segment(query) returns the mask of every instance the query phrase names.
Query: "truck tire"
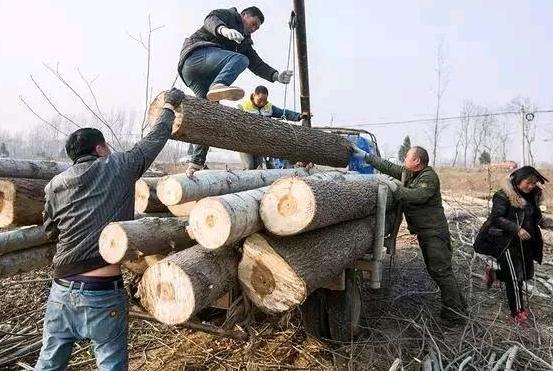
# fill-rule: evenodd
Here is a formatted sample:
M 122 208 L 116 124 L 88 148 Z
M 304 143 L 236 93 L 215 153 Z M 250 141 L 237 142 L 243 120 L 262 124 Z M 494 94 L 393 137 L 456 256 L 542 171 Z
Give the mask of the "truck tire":
M 326 308 L 327 289 L 318 289 L 309 295 L 305 301 L 300 307 L 302 316 L 302 320 L 305 332 L 310 335 L 319 339 L 330 338 L 330 333 L 328 320 L 328 316 Z
M 330 339 L 341 342 L 349 342 L 355 339 L 359 335 L 360 331 L 361 307 L 360 272 L 356 272 L 352 270 L 346 270 L 346 283 L 344 291 L 336 291 L 328 290 L 326 301 L 326 310 L 328 318 L 328 324 L 330 332 Z

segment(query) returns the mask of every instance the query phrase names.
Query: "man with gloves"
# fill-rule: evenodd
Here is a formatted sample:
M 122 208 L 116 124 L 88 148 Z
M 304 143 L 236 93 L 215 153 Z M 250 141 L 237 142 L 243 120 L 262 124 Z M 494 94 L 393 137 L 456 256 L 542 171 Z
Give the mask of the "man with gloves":
M 232 85 L 238 76 L 247 68 L 260 77 L 271 82 L 277 81 L 284 84 L 288 84 L 292 76 L 292 71 L 285 71 L 279 72 L 264 62 L 253 48 L 253 42 L 251 36 L 261 25 L 264 21 L 264 14 L 256 7 L 249 7 L 239 13 L 236 8 L 214 10 L 204 19 L 204 25 L 193 34 L 185 39 L 180 55 L 178 70 L 179 74 L 186 85 L 194 92 L 197 97 L 206 98 L 211 101 L 230 100 L 236 101 L 242 99 L 245 93 L 243 89 Z M 204 145 L 195 145 L 193 154 L 186 173 L 191 176 L 196 170 L 203 169 L 209 147 Z
M 410 147 L 402 167 L 375 155 L 369 154 L 354 146 L 357 156 L 361 156 L 379 171 L 394 178 L 387 182 L 396 200 L 400 202 L 405 216 L 409 231 L 417 236 L 428 272 L 439 287 L 441 292 L 442 304 L 441 317 L 448 321 L 455 322 L 462 319 L 458 314 L 464 314 L 466 310 L 466 303 L 457 282 L 452 269 L 452 250 L 449 230 L 442 203 L 439 178 L 435 171 L 428 165 L 429 157 L 427 152 L 423 147 Z

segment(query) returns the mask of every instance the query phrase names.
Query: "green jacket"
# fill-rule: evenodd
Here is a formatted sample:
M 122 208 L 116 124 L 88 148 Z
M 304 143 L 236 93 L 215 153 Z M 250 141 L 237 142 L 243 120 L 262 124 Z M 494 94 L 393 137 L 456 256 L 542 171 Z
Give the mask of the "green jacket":
M 399 186 L 397 191 L 394 195 L 397 200 L 401 202 L 402 207 L 408 226 L 409 231 L 413 234 L 422 235 L 439 235 L 449 239 L 449 230 L 442 203 L 439 177 L 429 165 L 417 173 L 408 172 L 403 166 L 398 165 L 374 155 L 368 155 L 367 161 L 378 170 L 383 173 L 391 176 L 401 181 L 404 186 Z

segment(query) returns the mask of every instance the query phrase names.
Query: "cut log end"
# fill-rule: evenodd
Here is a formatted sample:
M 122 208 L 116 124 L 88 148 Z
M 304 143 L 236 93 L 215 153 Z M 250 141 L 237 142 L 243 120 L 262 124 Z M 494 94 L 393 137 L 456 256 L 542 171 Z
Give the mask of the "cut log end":
M 150 127 L 153 127 L 156 123 L 159 117 L 162 112 L 165 101 L 165 97 L 166 91 L 163 91 L 157 96 L 150 105 L 148 111 L 148 122 Z M 175 117 L 172 128 L 172 132 L 174 133 L 178 131 L 181 125 L 183 118 L 182 108 L 180 106 L 175 108 Z
M 141 282 L 140 290 L 141 302 L 148 311 L 158 320 L 163 323 L 172 325 L 182 323 L 188 320 L 192 314 L 195 306 L 194 297 L 194 293 L 191 289 L 193 286 L 190 279 L 186 273 L 175 264 L 163 261 L 148 268 L 145 273 Z
M 253 294 L 247 296 L 253 300 L 256 306 L 269 313 L 275 313 L 282 312 L 302 303 L 306 298 L 306 284 L 289 265 L 269 244 L 260 234 L 254 234 L 247 238 L 244 244 L 243 256 L 238 269 L 239 278 L 244 290 Z
M 208 249 L 215 249 L 221 246 L 225 245 L 231 234 L 232 221 L 227 209 L 221 203 L 217 198 L 206 198 L 199 201 L 190 213 L 189 222 L 189 229 L 197 242 Z
M 100 253 L 105 261 L 111 264 L 115 264 L 120 262 L 127 256 L 128 242 L 127 236 L 123 227 L 116 223 L 111 223 L 103 229 L 100 235 L 99 240 Z M 137 258 L 137 256 L 131 258 Z
M 138 213 L 145 213 L 147 209 L 150 196 L 150 190 L 148 184 L 144 180 L 140 179 L 135 183 L 135 211 Z
M 191 202 L 186 202 L 182 204 L 167 206 L 167 207 L 171 214 L 177 217 L 188 217 L 196 203 L 196 201 L 189 201 Z
M 0 181 L 0 229 L 11 225 L 14 221 L 14 208 L 15 192 L 15 188 L 11 182 L 7 181 Z
M 184 197 L 182 188 L 180 183 L 176 180 L 170 177 L 166 177 L 159 181 L 157 185 L 157 195 L 160 201 L 167 206 L 171 206 L 181 204 Z
M 284 236 L 298 234 L 310 224 L 315 214 L 316 203 L 314 194 L 308 185 L 300 177 L 290 177 L 279 180 L 272 185 L 266 194 L 261 203 L 260 215 L 267 230 L 277 235 Z

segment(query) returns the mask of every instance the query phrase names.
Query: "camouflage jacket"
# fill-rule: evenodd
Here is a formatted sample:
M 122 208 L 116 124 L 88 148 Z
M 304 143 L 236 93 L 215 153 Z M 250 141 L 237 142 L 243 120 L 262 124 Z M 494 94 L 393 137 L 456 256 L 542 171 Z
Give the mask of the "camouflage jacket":
M 394 195 L 397 200 L 401 202 L 404 215 L 405 215 L 409 230 L 412 234 L 423 235 L 438 235 L 449 239 L 449 231 L 442 203 L 439 178 L 435 171 L 429 166 L 416 173 L 409 172 L 402 166 L 398 165 L 374 155 L 368 155 L 367 161 L 382 173 L 389 175 L 401 181 L 403 186 L 398 187 L 398 191 Z

